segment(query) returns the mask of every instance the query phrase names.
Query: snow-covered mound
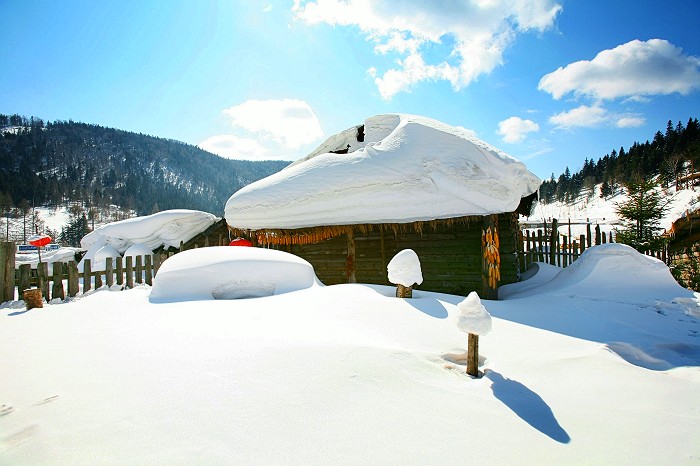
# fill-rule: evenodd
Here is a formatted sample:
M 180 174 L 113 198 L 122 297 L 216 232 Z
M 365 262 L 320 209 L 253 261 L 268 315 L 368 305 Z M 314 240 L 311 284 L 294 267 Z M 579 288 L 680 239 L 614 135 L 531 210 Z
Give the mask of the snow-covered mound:
M 161 246 L 166 247 L 179 247 L 181 241 L 186 241 L 205 230 L 216 222 L 217 218 L 210 213 L 192 210 L 179 209 L 175 210 L 168 210 L 142 217 L 136 217 L 103 225 L 81 239 L 81 246 L 88 250 L 83 259 L 95 259 L 94 255 L 102 247 L 108 244 L 114 247 L 119 253 L 123 253 L 131 246 L 135 244 L 141 244 L 153 250 Z
M 668 267 L 661 260 L 641 254 L 629 246 L 623 244 L 609 243 L 587 249 L 578 259 L 555 275 L 547 282 L 536 288 L 527 289 L 528 281 L 510 285 L 512 291 L 508 294 L 508 298 L 516 298 L 543 293 L 565 294 L 569 296 L 589 296 L 612 298 L 622 302 L 637 303 L 659 300 L 671 300 L 677 297 L 692 295 L 690 291 L 680 286 L 672 276 Z M 518 285 L 522 285 L 523 291 L 515 291 Z
M 520 162 L 470 135 L 466 130 L 423 117 L 403 114 L 373 116 L 365 121 L 363 141 L 357 141 L 357 126 L 332 137 L 310 155 L 277 173 L 243 188 L 230 197 L 226 205 L 225 214 L 229 226 L 249 229 L 276 228 L 298 228 L 311 226 L 368 223 L 398 223 L 514 211 L 523 197 L 537 190 L 541 181 Z M 328 151 L 345 149 L 348 153 L 333 153 Z
M 120 253 L 115 247 L 110 244 L 106 244 L 95 252 L 91 260 L 91 270 L 106 270 L 106 261 L 109 257 L 113 259 L 113 265 L 115 262 L 116 258 L 120 257 Z
M 133 257 L 149 255 L 153 253 L 153 250 L 149 247 L 140 243 L 131 245 L 124 253 L 123 256 L 125 258 L 129 256 Z
M 155 279 L 150 299 L 154 302 L 170 302 L 215 299 L 241 299 L 276 295 L 320 285 L 312 266 L 306 261 L 294 255 L 281 251 L 258 248 L 220 246 L 188 250 L 173 256 L 163 263 Z

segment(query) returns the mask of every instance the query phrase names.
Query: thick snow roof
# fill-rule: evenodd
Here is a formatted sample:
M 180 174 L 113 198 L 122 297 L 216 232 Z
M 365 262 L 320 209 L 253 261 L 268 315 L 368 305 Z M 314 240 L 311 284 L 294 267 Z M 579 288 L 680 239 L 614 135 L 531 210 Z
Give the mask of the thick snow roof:
M 245 229 L 288 228 L 369 223 L 402 223 L 515 211 L 522 198 L 536 191 L 541 181 L 519 161 L 472 136 L 463 128 L 450 126 L 425 117 L 401 114 L 386 114 L 368 118 L 364 123 L 332 136 L 315 151 L 279 172 L 245 187 L 231 196 L 225 206 L 225 216 L 229 226 Z M 348 153 L 331 153 L 346 148 Z

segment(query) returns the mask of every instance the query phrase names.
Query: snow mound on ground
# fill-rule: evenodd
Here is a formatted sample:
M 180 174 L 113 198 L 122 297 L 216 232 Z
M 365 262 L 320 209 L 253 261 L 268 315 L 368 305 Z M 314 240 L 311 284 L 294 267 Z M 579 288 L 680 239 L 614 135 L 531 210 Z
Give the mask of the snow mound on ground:
M 352 128 L 329 140 L 317 151 L 277 173 L 243 188 L 230 197 L 226 205 L 225 214 L 228 224 L 234 227 L 249 229 L 274 228 L 299 228 L 312 226 L 369 223 L 398 223 L 514 211 L 523 197 L 537 190 L 541 181 L 520 162 L 472 136 L 464 128 L 453 127 L 425 117 L 400 114 L 374 116 L 366 120 L 364 142 L 355 140 L 346 154 L 322 152 L 338 145 L 346 147 L 355 132 Z
M 503 285 L 498 288 L 498 295 L 499 299 L 506 299 L 514 294 L 522 292 L 526 290 L 538 287 L 552 280 L 563 268 L 542 262 L 529 263 L 527 270 L 520 276 L 520 282 Z
M 75 255 L 79 250 L 78 248 L 66 247 L 62 247 L 57 250 L 48 252 L 42 252 L 41 257 L 42 262 L 48 263 L 48 272 L 51 276 L 53 273 L 53 263 L 58 262 L 67 263 L 75 260 Z M 36 269 L 39 261 L 39 255 L 35 252 L 22 254 L 16 254 L 15 259 L 15 268 L 17 269 L 24 264 L 30 264 L 32 269 Z
M 596 299 L 614 299 L 619 302 L 638 303 L 654 302 L 656 300 L 671 301 L 677 297 L 684 297 L 692 294 L 690 291 L 680 286 L 672 276 L 668 267 L 661 260 L 641 254 L 629 246 L 615 243 L 609 243 L 589 248 L 571 265 L 563 269 L 545 284 L 536 288 L 526 289 L 510 294 L 507 298 L 517 298 L 544 293 L 564 294 L 568 296 L 586 296 Z
M 388 276 L 389 282 L 396 284 L 400 284 L 406 287 L 411 287 L 415 284 L 421 285 L 423 278 L 419 259 L 414 250 L 408 249 L 404 249 L 396 254 L 392 259 L 387 266 Z
M 221 299 L 243 299 L 277 295 L 308 288 L 320 284 L 311 265 L 307 261 L 286 252 L 259 248 L 248 248 L 220 246 L 188 250 L 173 256 L 164 262 L 154 280 L 150 300 L 157 303 L 183 301 Z

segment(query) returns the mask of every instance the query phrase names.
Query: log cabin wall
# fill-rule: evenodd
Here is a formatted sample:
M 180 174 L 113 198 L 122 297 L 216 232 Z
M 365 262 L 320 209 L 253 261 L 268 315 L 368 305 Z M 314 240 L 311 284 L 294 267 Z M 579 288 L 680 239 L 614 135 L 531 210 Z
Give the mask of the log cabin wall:
M 396 253 L 404 249 L 413 249 L 420 259 L 424 282 L 414 289 L 442 292 L 464 296 L 475 290 L 484 298 L 495 299 L 495 290 L 484 289 L 482 237 L 484 222 L 476 220 L 465 224 L 442 224 L 435 228 L 427 228 L 423 231 L 397 232 L 385 227 L 375 228 L 369 232 L 353 231 L 355 249 L 354 260 L 348 256 L 348 239 L 345 235 L 332 238 L 314 244 L 282 246 L 278 248 L 300 256 L 312 264 L 319 279 L 326 285 L 347 283 L 353 266 L 357 283 L 388 284 L 386 266 Z M 506 213 L 495 216 L 500 242 L 500 285 L 517 281 L 519 272 L 517 257 L 517 218 L 515 213 Z

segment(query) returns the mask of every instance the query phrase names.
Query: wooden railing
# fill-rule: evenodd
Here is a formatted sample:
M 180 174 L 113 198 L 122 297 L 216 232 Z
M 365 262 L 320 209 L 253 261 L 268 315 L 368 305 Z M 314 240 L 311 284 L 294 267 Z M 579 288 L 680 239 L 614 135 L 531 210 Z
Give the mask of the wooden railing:
M 612 232 L 605 233 L 601 231 L 600 225 L 586 224 L 586 233 L 575 236 L 564 235 L 559 232 L 559 225 L 557 219 L 552 219 L 550 223 L 544 227 L 533 230 L 529 229 L 521 231 L 521 240 L 519 244 L 518 256 L 521 270 L 527 270 L 528 265 L 533 262 L 542 262 L 561 267 L 566 267 L 571 264 L 588 248 L 597 245 L 616 242 Z M 667 263 L 668 259 L 667 247 L 657 251 L 645 251 L 644 254 L 655 257 Z
M 121 289 L 133 288 L 137 284 L 145 283 L 150 286 L 163 261 L 174 254 L 174 252 L 132 257 L 106 258 L 105 270 L 92 270 L 92 262 L 87 259 L 83 261 L 83 270 L 79 271 L 77 261 L 52 263 L 52 274 L 48 270 L 48 263 L 44 262 L 39 263 L 36 269 L 32 269 L 30 264 L 22 264 L 15 270 L 15 244 L 10 242 L 0 244 L 0 302 L 23 300 L 24 291 L 33 288 L 41 289 L 42 298 L 47 301 L 58 298 L 63 299 L 106 286 L 111 288 L 117 286 Z

